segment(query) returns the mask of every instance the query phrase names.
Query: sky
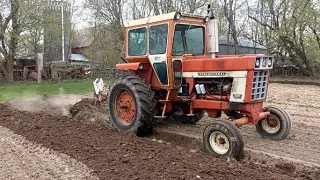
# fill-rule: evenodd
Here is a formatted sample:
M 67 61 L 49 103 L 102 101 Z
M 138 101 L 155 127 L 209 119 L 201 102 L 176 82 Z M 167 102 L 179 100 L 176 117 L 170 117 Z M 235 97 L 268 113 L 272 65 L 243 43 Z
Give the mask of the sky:
M 74 7 L 72 21 L 73 22 L 76 29 L 82 29 L 90 25 L 90 18 L 91 14 L 90 10 L 89 10 L 85 8 L 84 7 L 85 0 L 69 0 L 70 3 L 74 3 Z

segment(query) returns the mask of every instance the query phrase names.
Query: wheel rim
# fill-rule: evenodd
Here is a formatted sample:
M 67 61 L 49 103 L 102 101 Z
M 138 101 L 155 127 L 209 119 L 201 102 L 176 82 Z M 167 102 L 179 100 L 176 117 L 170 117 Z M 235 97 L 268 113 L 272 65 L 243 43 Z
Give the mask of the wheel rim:
M 135 117 L 136 107 L 134 99 L 130 92 L 127 91 L 122 89 L 117 92 L 115 98 L 116 96 L 115 100 L 114 104 L 115 104 L 114 109 L 116 113 L 120 123 L 121 123 L 124 125 L 129 125 L 133 123 Z
M 263 122 L 261 122 L 262 127 L 266 132 L 270 134 L 274 134 L 278 132 L 280 129 L 280 121 L 275 115 L 271 114 L 267 119 L 261 120 Z
M 222 155 L 226 154 L 229 150 L 230 146 L 230 143 L 226 135 L 219 131 L 216 131 L 211 134 L 209 139 L 210 145 L 215 152 L 221 155 Z

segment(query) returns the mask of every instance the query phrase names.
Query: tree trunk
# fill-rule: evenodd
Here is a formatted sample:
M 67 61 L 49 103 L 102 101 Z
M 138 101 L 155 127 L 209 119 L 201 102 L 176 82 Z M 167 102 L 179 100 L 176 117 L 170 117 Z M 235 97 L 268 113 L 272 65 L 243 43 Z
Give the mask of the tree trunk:
M 8 83 L 13 83 L 13 66 L 12 62 L 14 61 L 11 60 L 6 61 L 8 62 L 7 65 L 7 77 L 6 78 Z
M 8 73 L 3 63 L 0 63 L 0 67 L 2 72 L 3 72 L 5 78 L 8 82 L 9 77 Z

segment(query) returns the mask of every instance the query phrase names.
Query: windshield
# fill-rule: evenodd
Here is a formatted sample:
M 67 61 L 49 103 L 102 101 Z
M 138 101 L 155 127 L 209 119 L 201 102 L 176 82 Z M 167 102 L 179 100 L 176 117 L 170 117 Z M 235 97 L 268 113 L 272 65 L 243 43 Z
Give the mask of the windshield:
M 183 54 L 204 55 L 205 52 L 204 47 L 204 27 L 202 26 L 191 25 L 185 24 L 177 24 L 175 27 L 173 49 L 172 55 L 175 56 L 182 56 Z

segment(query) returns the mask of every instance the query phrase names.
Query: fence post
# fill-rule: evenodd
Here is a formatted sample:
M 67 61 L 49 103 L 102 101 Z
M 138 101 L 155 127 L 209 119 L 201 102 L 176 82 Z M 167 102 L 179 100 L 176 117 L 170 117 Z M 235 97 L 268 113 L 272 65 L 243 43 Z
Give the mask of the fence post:
M 43 61 L 43 55 L 41 53 L 37 53 L 37 63 L 38 77 L 38 84 L 41 84 L 42 78 Z
M 102 66 L 100 72 L 100 77 L 101 79 L 103 68 L 104 70 L 104 64 L 102 62 Z

